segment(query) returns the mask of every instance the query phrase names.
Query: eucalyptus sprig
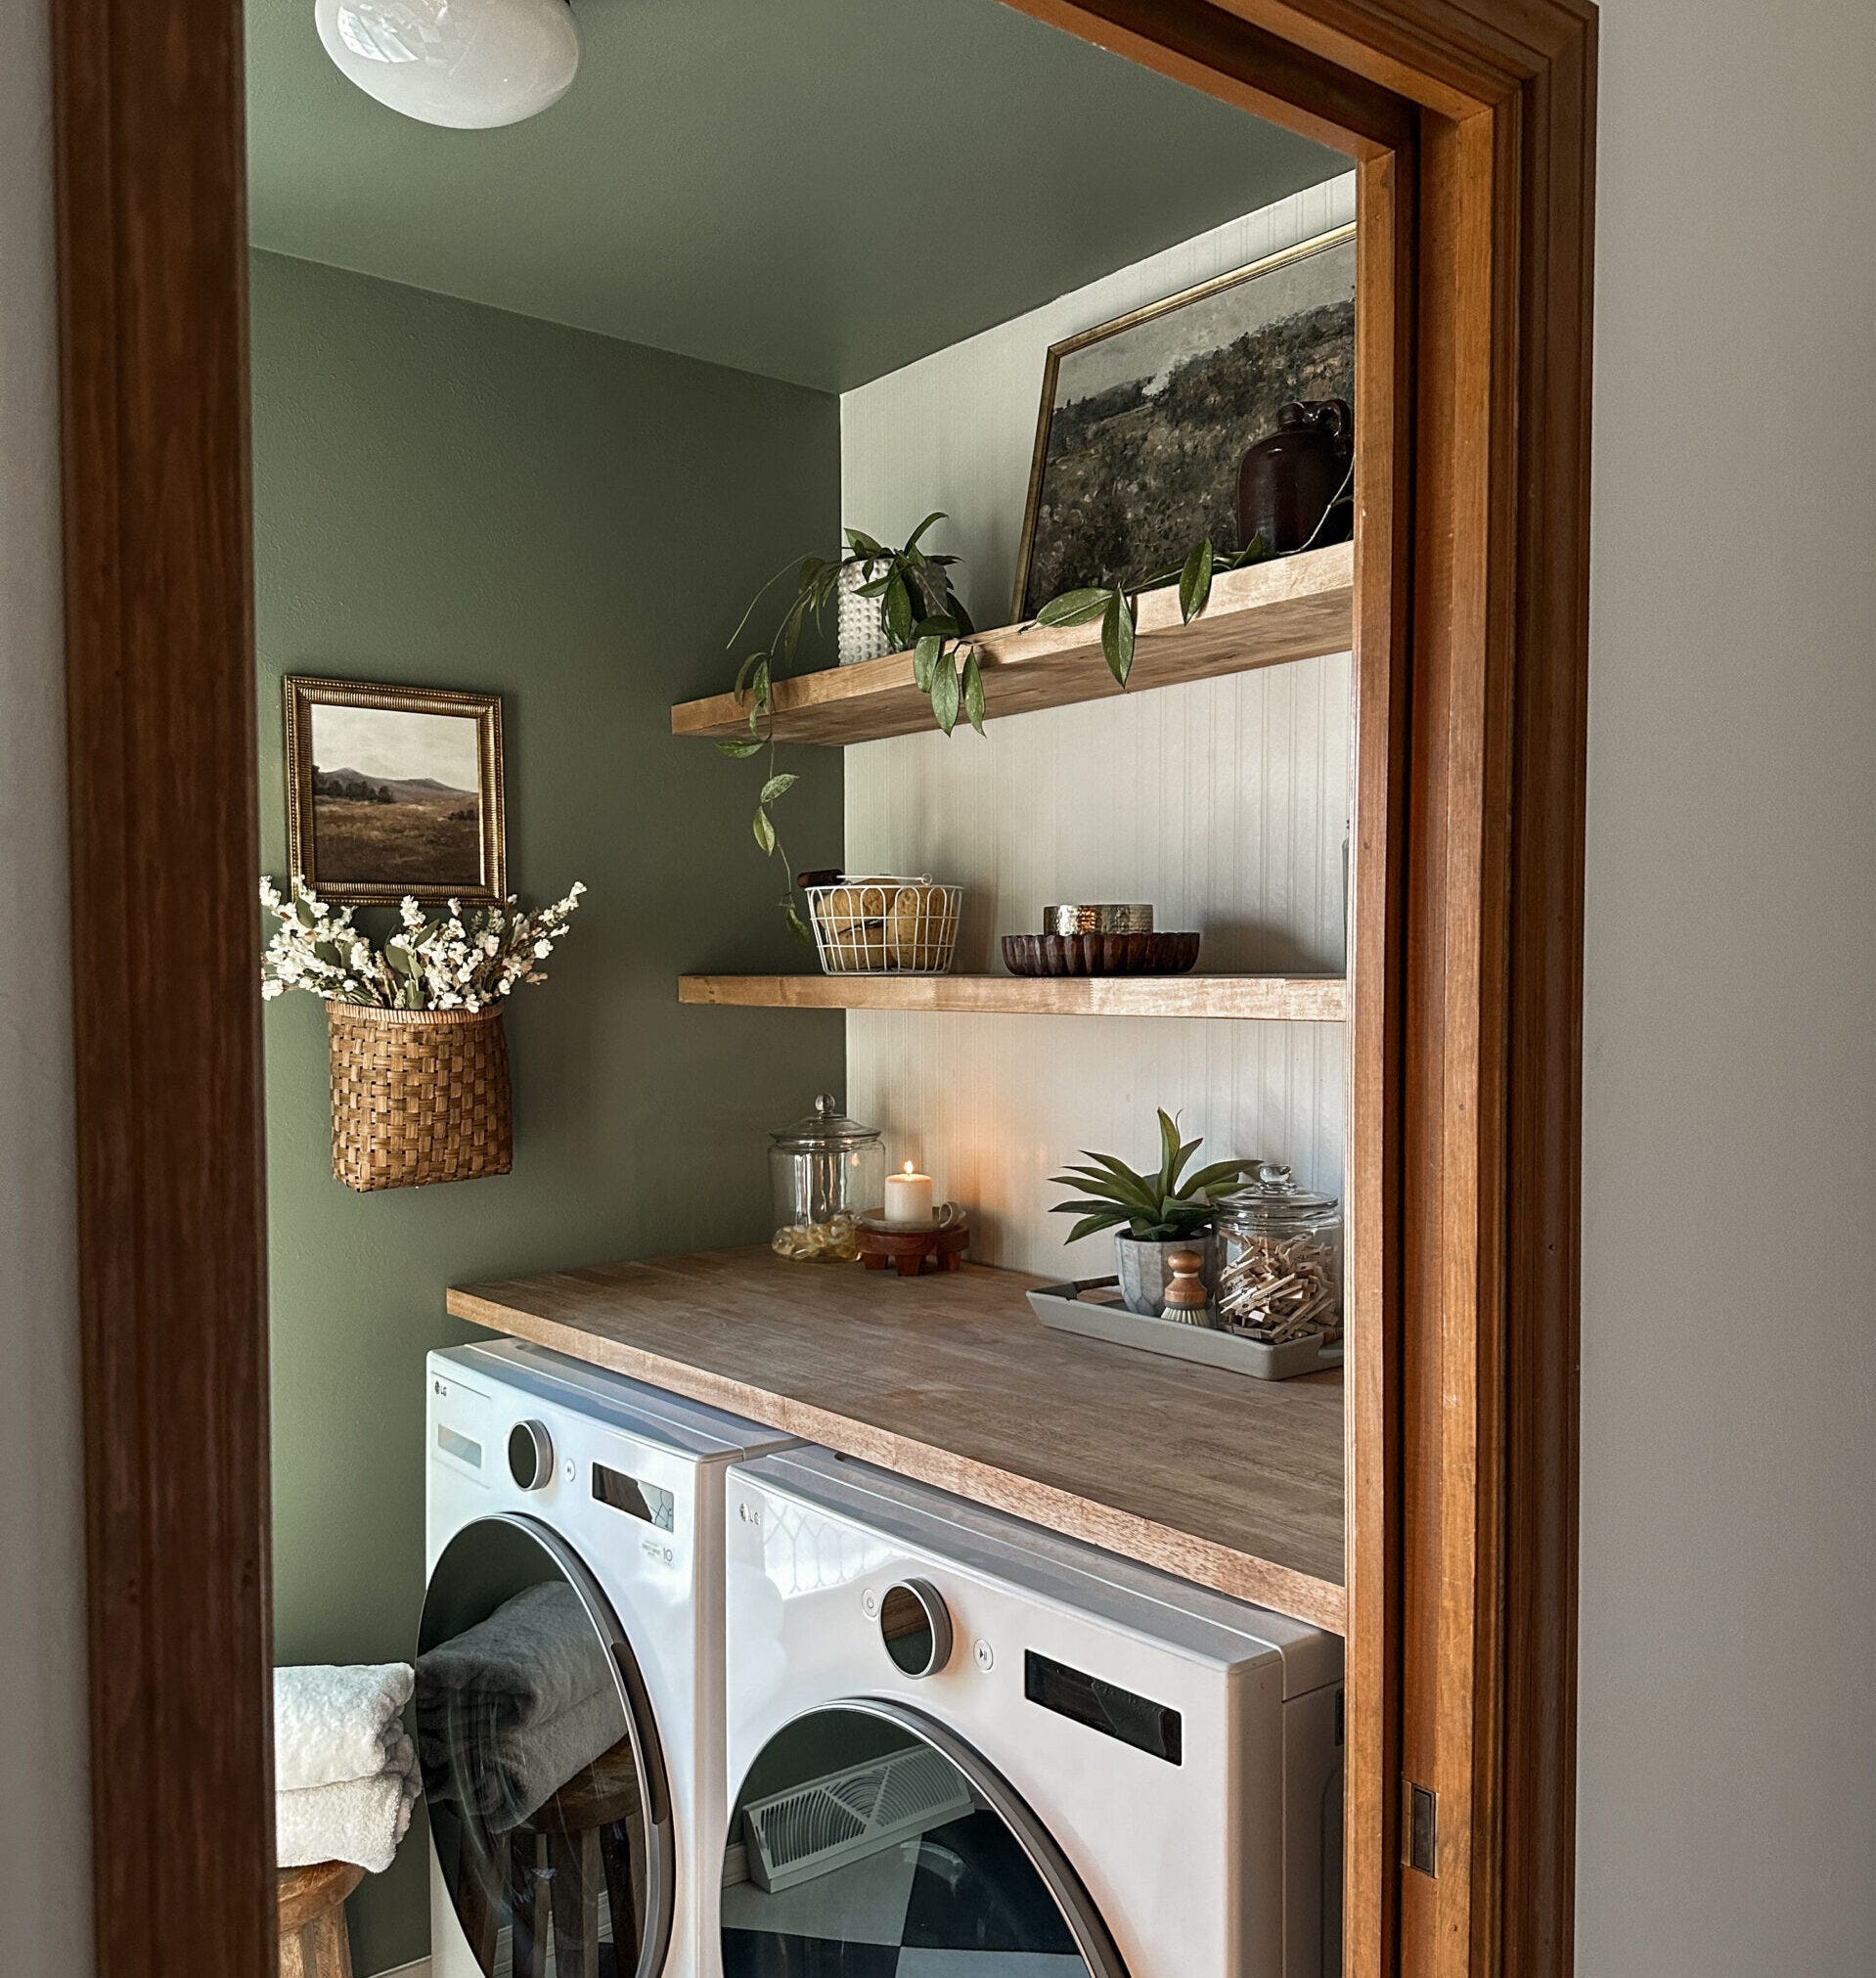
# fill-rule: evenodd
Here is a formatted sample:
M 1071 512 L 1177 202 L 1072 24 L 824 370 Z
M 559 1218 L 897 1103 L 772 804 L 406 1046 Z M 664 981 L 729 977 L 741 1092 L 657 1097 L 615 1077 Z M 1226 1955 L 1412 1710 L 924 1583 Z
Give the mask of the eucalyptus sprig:
M 1184 562 L 1131 584 L 1085 587 L 1052 597 L 1038 609 L 1034 623 L 1058 628 L 1101 621 L 1101 651 L 1118 685 L 1125 689 L 1132 670 L 1138 635 L 1138 601 L 1140 594 L 1178 582 L 1182 624 L 1189 624 L 1208 606 L 1214 575 L 1265 561 L 1270 553 L 1256 534 L 1241 551 L 1219 552 L 1208 537 L 1196 544 Z

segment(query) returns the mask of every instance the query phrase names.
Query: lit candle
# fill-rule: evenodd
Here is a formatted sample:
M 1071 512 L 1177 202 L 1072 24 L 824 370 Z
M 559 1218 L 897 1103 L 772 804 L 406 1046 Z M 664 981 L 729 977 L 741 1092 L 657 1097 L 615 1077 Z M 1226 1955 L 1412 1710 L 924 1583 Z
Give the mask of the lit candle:
M 933 1218 L 933 1184 L 929 1177 L 916 1172 L 913 1161 L 907 1160 L 902 1173 L 887 1177 L 884 1209 L 886 1222 L 892 1226 L 929 1228 Z

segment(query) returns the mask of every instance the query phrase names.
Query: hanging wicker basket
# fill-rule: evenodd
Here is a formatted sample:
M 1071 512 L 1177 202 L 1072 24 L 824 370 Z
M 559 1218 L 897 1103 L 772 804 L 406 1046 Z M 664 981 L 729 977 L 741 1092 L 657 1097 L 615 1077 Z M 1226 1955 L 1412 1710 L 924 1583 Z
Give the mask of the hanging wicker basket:
M 513 1163 L 512 1101 L 503 1010 L 403 1011 L 329 1003 L 333 1129 L 333 1166 L 335 1179 L 360 1191 L 467 1180 L 509 1173 Z

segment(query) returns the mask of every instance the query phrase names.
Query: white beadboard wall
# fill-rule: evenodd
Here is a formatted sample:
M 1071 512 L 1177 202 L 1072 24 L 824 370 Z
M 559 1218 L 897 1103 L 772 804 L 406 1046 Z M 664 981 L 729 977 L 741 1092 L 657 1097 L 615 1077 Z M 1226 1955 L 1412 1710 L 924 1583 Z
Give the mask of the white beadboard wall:
M 1350 779 L 1350 665 L 1346 655 L 991 723 L 987 736 L 922 734 L 846 750 L 846 858 L 849 870 L 933 873 L 968 889 L 957 967 L 999 969 L 998 934 L 1038 925 L 1041 907 L 1060 899 L 1153 900 L 1163 927 L 1198 927 L 1206 937 L 1200 966 L 1216 971 L 1339 970 L 1344 965 L 1344 858 Z M 1110 1270 L 1111 1250 L 1100 1237 L 1064 1249 L 1048 1176 L 1084 1146 L 1143 1162 L 1154 1155 L 1153 1107 L 1177 1108 L 1215 1157 L 1230 1152 L 1288 1160 L 1311 1185 L 1342 1191 L 1346 1034 L 1343 1026 L 1185 1020 L 974 1017 L 851 1011 L 847 1020 L 849 1107 L 885 1128 L 891 1159 L 916 1158 L 974 1213 L 979 1259 L 1069 1277 Z M 1262 209 L 843 396 L 843 508 L 847 521 L 891 536 L 937 508 L 954 517 L 932 539 L 966 559 L 964 596 L 981 623 L 1007 620 L 1045 355 L 1051 341 L 1352 220 L 1355 181 L 1347 175 Z

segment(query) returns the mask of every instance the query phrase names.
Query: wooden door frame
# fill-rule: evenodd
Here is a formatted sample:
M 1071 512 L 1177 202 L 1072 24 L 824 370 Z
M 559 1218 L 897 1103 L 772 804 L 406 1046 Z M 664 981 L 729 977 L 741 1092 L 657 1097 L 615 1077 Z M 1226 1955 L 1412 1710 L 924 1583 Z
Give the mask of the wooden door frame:
M 1394 1973 L 1560 1978 L 1573 1967 L 1578 1264 L 1590 298 L 1596 16 L 1586 0 L 1010 0 L 1021 9 L 1349 152 L 1358 161 L 1362 433 L 1358 509 L 1356 892 L 1352 960 L 1348 1960 L 1350 1978 Z M 98 1965 L 113 1978 L 260 1978 L 274 1969 L 264 1303 L 241 0 L 53 0 L 60 227 L 74 1002 Z M 1400 1865 L 1404 1779 L 1438 1793 L 1437 1874 Z

